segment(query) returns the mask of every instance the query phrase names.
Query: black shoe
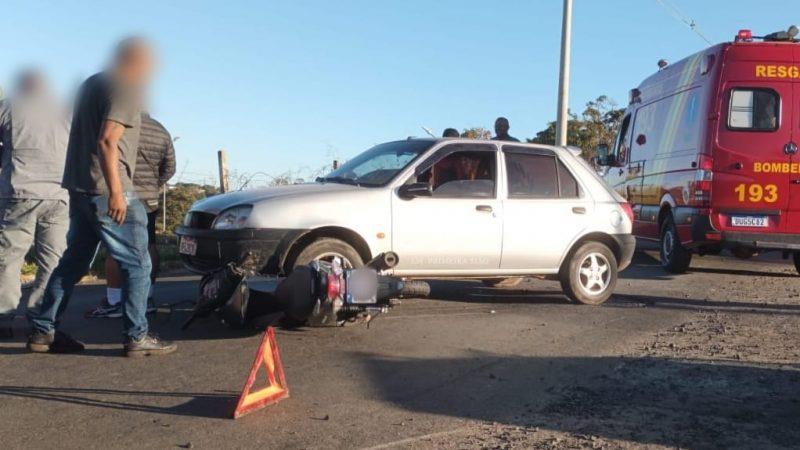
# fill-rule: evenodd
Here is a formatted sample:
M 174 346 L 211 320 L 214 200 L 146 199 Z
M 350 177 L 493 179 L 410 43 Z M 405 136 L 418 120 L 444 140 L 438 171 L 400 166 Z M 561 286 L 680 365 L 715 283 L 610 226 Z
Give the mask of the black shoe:
M 154 355 L 165 355 L 177 351 L 177 345 L 170 341 L 163 340 L 153 334 L 147 334 L 138 340 L 128 337 L 124 345 L 124 352 L 126 357 L 138 357 Z
M 39 331 L 34 331 L 28 338 L 27 347 L 29 351 L 37 353 L 75 353 L 84 351 L 85 348 L 83 343 L 60 331 L 56 331 L 53 333 L 43 333 Z

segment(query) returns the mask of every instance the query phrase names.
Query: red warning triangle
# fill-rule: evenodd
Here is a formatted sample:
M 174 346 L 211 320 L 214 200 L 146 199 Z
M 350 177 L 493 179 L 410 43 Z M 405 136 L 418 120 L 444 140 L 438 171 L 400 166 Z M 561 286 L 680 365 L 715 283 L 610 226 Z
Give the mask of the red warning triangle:
M 233 414 L 233 418 L 236 419 L 248 413 L 279 401 L 287 397 L 289 393 L 285 380 L 278 349 L 276 343 L 273 327 L 268 327 L 265 333 L 255 357 L 251 370 Z M 262 365 L 266 371 L 267 386 L 257 390 L 251 391 L 257 375 Z

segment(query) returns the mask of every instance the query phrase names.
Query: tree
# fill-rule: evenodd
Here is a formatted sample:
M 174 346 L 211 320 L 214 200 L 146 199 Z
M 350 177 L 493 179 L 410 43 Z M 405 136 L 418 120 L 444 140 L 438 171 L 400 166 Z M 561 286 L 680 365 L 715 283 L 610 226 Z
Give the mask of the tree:
M 164 234 L 173 235 L 176 228 L 181 225 L 186 214 L 193 204 L 197 201 L 210 196 L 216 195 L 219 191 L 215 186 L 205 185 L 200 185 L 192 183 L 179 183 L 168 188 L 167 197 L 167 208 L 160 211 L 157 224 L 162 224 L 162 214 L 166 213 L 166 230 L 161 230 Z
M 588 102 L 580 118 L 572 112 L 569 116 L 567 131 L 567 144 L 583 149 L 582 157 L 588 159 L 594 156 L 597 146 L 602 143 L 612 145 L 615 139 L 619 125 L 624 114 L 624 108 L 617 108 L 616 103 L 603 94 L 592 101 Z M 555 144 L 555 122 L 549 122 L 546 128 L 536 133 L 535 137 L 529 140 L 529 142 L 551 145 Z
M 474 139 L 491 139 L 492 134 L 491 131 L 481 127 L 474 127 L 470 128 L 465 128 L 461 135 L 461 136 L 465 138 Z

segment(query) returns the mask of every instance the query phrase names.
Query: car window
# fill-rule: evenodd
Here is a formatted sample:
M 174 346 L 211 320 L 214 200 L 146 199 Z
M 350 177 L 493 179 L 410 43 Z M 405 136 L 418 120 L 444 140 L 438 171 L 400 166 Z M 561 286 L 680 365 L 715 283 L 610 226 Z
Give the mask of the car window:
M 494 146 L 470 144 L 454 144 L 443 148 L 440 155 L 444 155 L 430 167 L 414 177 L 412 182 L 430 183 L 434 198 L 491 198 L 495 197 L 496 177 L 496 151 Z
M 554 155 L 517 152 L 505 152 L 508 182 L 508 198 L 578 198 L 582 196 L 581 188 L 576 179 L 562 161 Z
M 561 198 L 579 198 L 581 195 L 580 187 L 577 181 L 572 174 L 566 167 L 560 159 L 557 163 L 558 171 L 559 193 Z
M 780 101 L 779 94 L 771 89 L 753 88 L 736 88 L 731 90 L 729 103 L 727 124 L 730 129 L 735 130 L 766 131 L 776 131 L 779 126 L 779 115 Z
M 555 155 L 545 155 L 529 153 L 513 153 L 505 152 L 508 183 L 508 198 L 558 198 L 558 179 Z
M 420 155 L 429 149 L 436 142 L 427 140 L 407 140 L 384 143 L 376 146 L 358 155 L 324 177 L 317 178 L 317 182 L 325 182 L 355 184 L 366 186 L 381 186 L 386 184 Z

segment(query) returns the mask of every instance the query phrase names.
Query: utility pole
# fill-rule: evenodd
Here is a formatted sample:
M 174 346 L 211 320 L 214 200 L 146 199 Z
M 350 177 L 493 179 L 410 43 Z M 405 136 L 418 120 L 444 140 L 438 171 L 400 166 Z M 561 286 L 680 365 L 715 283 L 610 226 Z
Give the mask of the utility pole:
M 225 149 L 218 150 L 219 177 L 220 181 L 220 189 L 221 193 L 226 193 L 229 189 L 228 170 L 226 154 Z
M 570 66 L 571 36 L 572 8 L 572 0 L 564 0 L 562 24 L 561 49 L 557 115 L 556 128 L 556 145 L 561 146 L 567 145 L 567 137 L 569 113 L 568 107 L 569 97 L 569 86 Z
M 167 191 L 168 187 L 166 183 L 165 183 L 162 189 L 163 189 L 163 199 L 162 222 L 162 232 L 163 234 L 167 234 L 166 224 L 167 200 Z

